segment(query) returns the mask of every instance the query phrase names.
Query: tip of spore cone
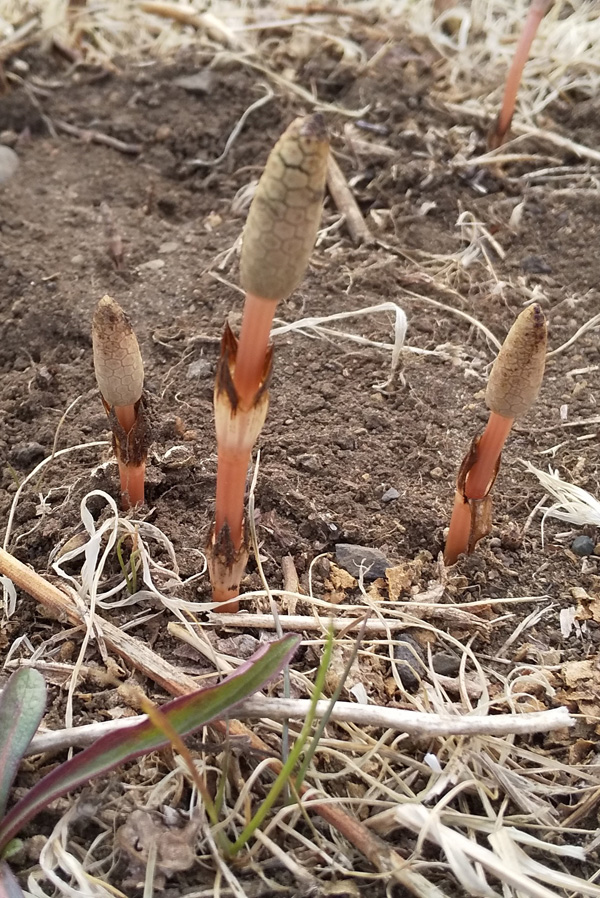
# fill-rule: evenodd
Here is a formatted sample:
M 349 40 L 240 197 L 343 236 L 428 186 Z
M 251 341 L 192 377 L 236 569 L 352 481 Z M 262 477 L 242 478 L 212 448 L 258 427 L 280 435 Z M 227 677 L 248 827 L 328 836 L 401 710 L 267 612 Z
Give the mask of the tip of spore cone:
M 524 414 L 531 406 L 537 397 L 542 382 L 545 364 L 547 336 L 547 325 L 545 316 L 540 305 L 536 303 L 522 311 L 511 328 L 501 348 L 490 375 L 486 395 L 486 401 L 490 410 L 506 418 L 516 418 Z

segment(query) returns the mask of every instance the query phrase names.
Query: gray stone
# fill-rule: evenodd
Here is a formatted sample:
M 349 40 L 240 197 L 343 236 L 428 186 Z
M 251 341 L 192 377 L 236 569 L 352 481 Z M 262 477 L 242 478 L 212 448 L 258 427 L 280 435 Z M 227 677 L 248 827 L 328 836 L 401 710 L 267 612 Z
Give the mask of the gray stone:
M 391 566 L 384 553 L 377 549 L 358 545 L 338 543 L 335 550 L 336 556 L 336 563 L 357 578 L 362 567 L 365 580 L 372 581 L 385 576 L 386 569 Z
M 9 147 L 4 145 L 0 145 L 0 184 L 4 183 L 10 179 L 18 168 L 19 162 L 19 158 L 15 151 Z
M 394 647 L 394 659 L 396 663 L 396 670 L 399 678 L 404 688 L 409 691 L 416 691 L 426 671 L 423 650 L 417 641 L 408 634 L 398 635 L 398 642 Z
M 439 652 L 432 656 L 432 665 L 435 672 L 443 676 L 454 677 L 458 675 L 460 667 L 460 659 L 456 656 L 447 652 Z
M 208 359 L 198 359 L 188 365 L 187 374 L 187 379 L 191 379 L 211 376 L 213 365 Z
M 399 498 L 400 494 L 398 490 L 392 487 L 391 487 L 382 495 L 381 500 L 384 503 L 388 503 L 394 500 Z
M 165 265 L 165 261 L 162 259 L 153 259 L 139 265 L 138 268 L 141 271 L 145 270 L 152 271 L 156 271 L 162 269 Z
M 28 442 L 30 443 L 20 444 L 13 447 L 9 454 L 9 459 L 11 463 L 20 468 L 26 468 L 36 463 L 46 456 L 46 449 L 39 442 Z
M 589 536 L 583 535 L 579 535 L 571 542 L 571 548 L 574 553 L 580 556 L 588 556 L 594 554 L 595 545 L 594 541 Z
M 212 72 L 207 68 L 190 75 L 181 76 L 175 79 L 173 83 L 178 86 L 191 93 L 200 94 L 206 94 L 210 92 L 212 88 L 214 80 Z

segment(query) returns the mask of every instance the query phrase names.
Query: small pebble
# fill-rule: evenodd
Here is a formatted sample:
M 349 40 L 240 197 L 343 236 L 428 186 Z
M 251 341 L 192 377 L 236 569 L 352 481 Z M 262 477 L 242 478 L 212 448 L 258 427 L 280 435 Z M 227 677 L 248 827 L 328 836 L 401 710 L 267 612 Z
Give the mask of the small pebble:
M 191 93 L 200 94 L 206 94 L 211 91 L 214 80 L 214 75 L 210 69 L 206 68 L 191 75 L 185 75 L 174 79 L 173 83 L 178 86 Z
M 407 634 L 400 637 L 399 641 L 394 647 L 394 658 L 397 663 L 396 667 L 398 676 L 404 688 L 408 691 L 416 691 L 420 685 L 421 679 L 425 672 L 424 657 L 424 652 L 420 645 L 409 635 Z
M 189 364 L 187 371 L 187 379 L 192 379 L 202 377 L 206 377 L 210 375 L 212 371 L 212 363 L 206 359 L 199 359 Z
M 526 272 L 534 274 L 552 274 L 552 267 L 543 258 L 532 255 L 521 260 L 521 268 Z
M 4 183 L 10 179 L 18 168 L 19 162 L 19 158 L 13 149 L 7 146 L 0 145 L 0 184 Z
M 438 480 L 442 478 L 443 476 L 443 472 L 442 468 L 438 466 L 439 467 L 436 467 L 430 471 L 430 476 L 434 479 Z
M 579 535 L 571 542 L 571 548 L 574 553 L 579 556 L 588 556 L 595 552 L 595 543 L 589 536 L 583 535 Z
M 385 572 L 391 565 L 384 553 L 377 549 L 353 544 L 337 543 L 336 548 L 336 563 L 357 578 L 362 568 L 365 580 L 372 581 L 385 576 Z
M 398 490 L 392 487 L 387 490 L 382 496 L 381 501 L 384 503 L 388 503 L 399 498 L 400 494 Z
M 179 244 L 174 241 L 169 241 L 171 242 L 166 242 L 160 245 L 158 251 L 161 254 L 168 254 L 174 252 L 179 248 Z
M 460 659 L 456 656 L 447 652 L 439 652 L 432 657 L 432 665 L 435 672 L 443 676 L 453 677 L 457 676 L 460 668 Z
M 166 124 L 161 124 L 156 130 L 155 134 L 155 138 L 158 142 L 162 142 L 170 138 L 172 131 L 171 127 Z
M 46 456 L 46 449 L 39 442 L 29 442 L 29 443 L 17 445 L 9 452 L 9 459 L 16 467 L 24 468 L 36 463 Z
M 138 266 L 139 270 L 145 270 L 154 271 L 162 269 L 165 265 L 165 261 L 162 259 L 152 259 Z

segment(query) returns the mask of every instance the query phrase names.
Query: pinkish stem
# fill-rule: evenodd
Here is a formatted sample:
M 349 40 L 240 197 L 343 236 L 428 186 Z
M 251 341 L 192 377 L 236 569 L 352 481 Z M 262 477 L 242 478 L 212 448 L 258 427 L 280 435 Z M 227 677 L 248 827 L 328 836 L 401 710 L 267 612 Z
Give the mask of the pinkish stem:
M 489 141 L 491 148 L 496 148 L 502 145 L 511 123 L 514 112 L 516 100 L 524 68 L 529 56 L 531 47 L 541 21 L 554 0 L 532 0 L 523 29 L 516 47 L 515 54 L 507 77 L 501 109 L 495 126 Z
M 270 338 L 271 326 L 278 300 L 270 300 L 248 293 L 246 296 L 233 379 L 239 403 L 242 408 L 246 409 L 252 406 L 264 376 L 265 359 Z

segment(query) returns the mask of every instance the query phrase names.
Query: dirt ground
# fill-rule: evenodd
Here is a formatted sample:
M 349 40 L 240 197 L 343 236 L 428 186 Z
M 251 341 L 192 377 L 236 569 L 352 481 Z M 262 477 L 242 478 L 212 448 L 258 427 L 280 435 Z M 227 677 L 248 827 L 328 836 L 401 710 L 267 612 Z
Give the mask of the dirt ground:
M 382 549 L 391 566 L 407 564 L 412 576 L 400 598 L 407 600 L 443 581 L 438 559 L 451 509 L 457 468 L 471 438 L 487 419 L 482 390 L 495 347 L 457 309 L 484 324 L 501 341 L 524 304 L 539 301 L 549 321 L 549 349 L 559 348 L 598 310 L 600 201 L 596 168 L 550 142 L 531 138 L 518 143 L 519 158 L 501 166 L 468 162 L 486 151 L 486 123 L 447 109 L 451 89 L 434 53 L 399 36 L 382 61 L 361 74 L 326 50 L 305 61 L 301 82 L 314 84 L 321 100 L 363 113 L 353 117 L 325 110 L 334 150 L 375 240 L 355 247 L 330 197 L 326 201 L 322 232 L 304 283 L 279 312 L 280 322 L 364 308 L 391 299 L 405 309 L 409 321 L 400 377 L 384 390 L 391 352 L 335 338 L 293 332 L 276 338 L 270 412 L 263 432 L 256 500 L 258 532 L 266 577 L 272 588 L 282 587 L 282 556 L 291 555 L 304 590 L 314 557 L 328 553 L 313 570 L 313 590 L 324 599 L 336 589 L 335 546 L 342 541 Z M 92 489 L 117 494 L 117 472 L 109 448 L 85 445 L 110 438 L 93 373 L 90 328 L 94 304 L 107 292 L 126 309 L 140 341 L 154 431 L 144 517 L 170 537 L 184 578 L 195 574 L 213 513 L 216 459 L 211 396 L 219 339 L 226 318 L 238 327 L 241 309 L 236 250 L 247 206 L 243 192 L 259 175 L 270 148 L 292 117 L 312 110 L 283 89 L 250 115 L 222 162 L 189 167 L 190 159 L 217 160 L 242 112 L 266 92 L 262 76 L 235 63 L 210 68 L 200 89 L 188 90 L 177 79 L 204 70 L 208 59 L 188 55 L 168 65 L 117 66 L 114 72 L 69 64 L 60 57 L 29 53 L 24 80 L 0 99 L 0 140 L 16 143 L 22 165 L 1 191 L 0 251 L 0 520 L 5 524 L 18 482 L 54 450 L 76 447 L 51 463 L 22 491 L 8 545 L 15 556 L 55 580 L 49 566 L 56 549 L 81 530 L 80 501 Z M 533 597 L 531 602 L 492 604 L 478 611 L 491 625 L 474 638 L 473 648 L 492 677 L 552 657 L 557 696 L 538 695 L 540 708 L 564 700 L 561 665 L 597 657 L 600 631 L 593 617 L 566 637 L 559 626 L 560 610 L 600 598 L 600 557 L 575 555 L 570 546 L 578 531 L 548 519 L 542 542 L 539 516 L 529 519 L 544 490 L 520 463 L 524 458 L 598 495 L 600 464 L 598 449 L 598 331 L 590 330 L 550 360 L 536 407 L 513 429 L 494 492 L 494 528 L 475 553 L 444 573 L 442 603 Z M 560 98 L 547 113 L 545 127 L 589 146 L 599 146 L 598 103 L 573 95 Z M 1 631 L 3 652 L 25 633 L 34 647 L 62 631 L 29 597 L 20 594 L 18 609 Z M 131 631 L 192 674 L 207 672 L 209 665 L 166 633 L 167 612 Z M 392 316 L 380 313 L 333 326 L 385 343 L 392 342 Z M 75 724 L 103 715 L 111 695 L 88 684 L 75 698 Z M 365 684 L 372 700 L 410 708 L 411 696 L 382 687 L 391 677 L 383 652 L 380 676 Z M 124 263 L 118 271 L 108 251 L 100 204 L 107 204 L 124 243 Z M 62 122 L 124 141 L 130 152 L 68 134 Z M 195 601 L 211 600 L 207 576 L 177 594 Z M 199 881 L 189 873 L 175 877 L 165 894 L 182 895 Z M 72 634 L 61 642 L 61 661 L 72 660 L 80 640 Z M 578 733 L 595 752 L 594 711 Z M 528 614 L 545 609 L 508 647 L 506 641 Z M 59 722 L 64 695 L 55 683 L 51 699 Z M 128 607 L 112 613 L 116 623 L 126 622 L 139 612 Z M 244 588 L 261 588 L 253 560 Z M 98 518 L 107 512 L 101 496 L 87 502 Z M 343 600 L 360 605 L 360 591 L 346 585 Z M 214 641 L 239 638 L 237 631 L 215 630 Z M 243 604 L 249 611 L 267 608 L 261 599 Z M 600 552 L 597 532 L 583 528 Z M 386 602 L 386 582 L 375 587 Z M 123 868 L 110 881 L 123 883 Z M 596 809 L 585 818 L 593 829 Z

